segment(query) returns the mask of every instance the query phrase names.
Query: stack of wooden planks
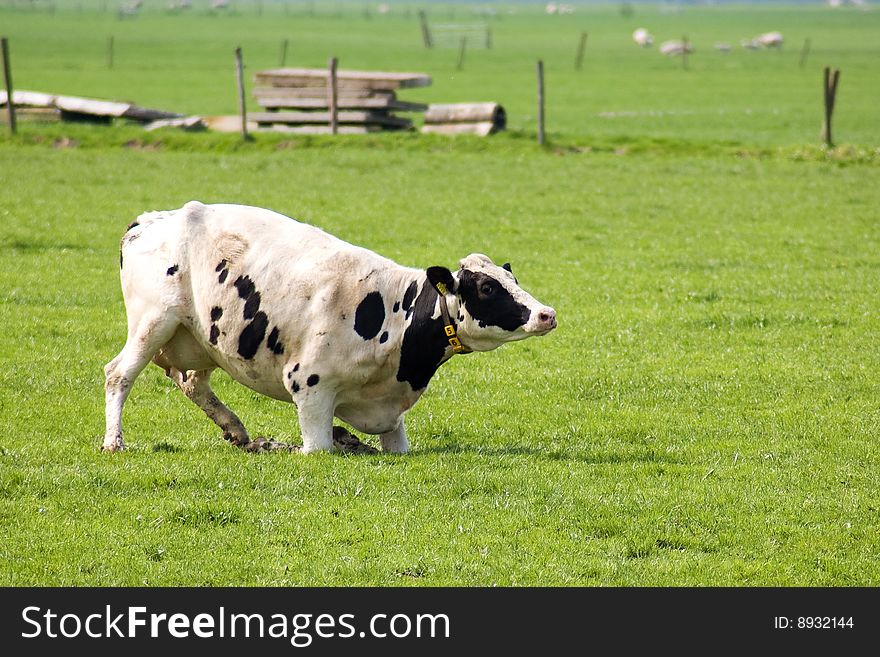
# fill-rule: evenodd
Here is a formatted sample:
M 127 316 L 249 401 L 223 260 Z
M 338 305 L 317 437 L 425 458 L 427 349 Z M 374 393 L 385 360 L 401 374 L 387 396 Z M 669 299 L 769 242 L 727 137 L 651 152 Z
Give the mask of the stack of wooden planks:
M 248 119 L 262 128 L 288 132 L 320 134 L 331 132 L 331 90 L 329 69 L 280 68 L 258 72 L 255 77 L 254 97 L 264 111 L 248 113 Z M 336 116 L 339 134 L 348 134 L 412 129 L 411 119 L 397 116 L 395 112 L 424 112 L 428 106 L 424 104 L 400 100 L 397 96 L 398 89 L 430 86 L 431 78 L 426 74 L 371 71 L 337 70 L 336 75 Z

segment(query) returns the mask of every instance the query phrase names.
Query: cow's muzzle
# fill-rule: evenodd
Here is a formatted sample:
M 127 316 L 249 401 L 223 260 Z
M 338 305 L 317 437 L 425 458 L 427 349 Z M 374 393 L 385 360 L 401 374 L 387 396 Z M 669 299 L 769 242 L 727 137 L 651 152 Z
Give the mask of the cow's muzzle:
M 552 308 L 546 306 L 541 308 L 535 313 L 533 323 L 530 332 L 535 334 L 542 335 L 547 333 L 557 327 L 556 311 Z

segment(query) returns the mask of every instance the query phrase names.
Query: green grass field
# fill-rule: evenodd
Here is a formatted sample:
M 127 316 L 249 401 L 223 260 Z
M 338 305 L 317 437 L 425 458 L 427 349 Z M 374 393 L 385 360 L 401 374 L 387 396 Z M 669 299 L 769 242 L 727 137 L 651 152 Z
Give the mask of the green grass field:
M 246 145 L 234 135 L 143 133 L 139 128 L 22 124 L 19 137 L 0 136 L 0 404 L 0 585 L 567 585 L 876 586 L 880 580 L 880 362 L 877 296 L 880 279 L 880 155 L 875 111 L 880 99 L 880 13 L 785 7 L 706 7 L 668 15 L 646 5 L 626 20 L 613 7 L 581 8 L 571 17 L 549 17 L 526 7 L 493 19 L 495 49 L 470 54 L 463 72 L 456 72 L 454 51 L 424 51 L 414 18 L 364 16 L 360 5 L 343 5 L 343 14 L 309 16 L 299 4 L 288 14 L 267 1 L 264 14 L 170 16 L 150 6 L 137 20 L 119 21 L 96 3 L 35 13 L 0 2 L 0 30 L 11 38 L 17 88 L 136 100 L 139 104 L 198 113 L 235 112 L 231 49 L 241 40 L 250 71 L 276 65 L 279 39 L 291 36 L 291 64 L 322 65 L 335 53 L 347 67 L 408 69 L 431 73 L 435 85 L 401 96 L 429 102 L 495 99 L 508 109 L 511 131 L 489 139 L 446 139 L 412 134 L 317 139 L 262 134 Z M 407 418 L 412 450 L 407 456 L 252 455 L 229 448 L 213 425 L 152 366 L 139 377 L 125 410 L 128 451 L 110 456 L 97 451 L 103 431 L 103 366 L 124 343 L 125 319 L 118 279 L 118 243 L 125 226 L 144 210 L 177 207 L 191 199 L 260 205 L 289 214 L 407 265 L 452 265 L 472 250 L 512 263 L 522 285 L 558 311 L 560 327 L 550 335 L 449 362 Z M 214 387 L 254 433 L 299 442 L 295 408 L 257 396 L 220 373 Z M 698 48 L 689 71 L 628 41 L 632 28 L 645 24 L 660 40 L 688 34 Z M 821 65 L 842 68 L 834 150 L 819 146 Z M 550 146 L 534 146 L 534 59 L 547 61 Z M 791 36 L 784 52 L 714 52 L 714 40 L 737 41 L 772 28 Z M 591 32 L 584 71 L 573 71 L 574 50 L 581 30 Z M 103 50 L 109 33 L 117 40 L 117 65 L 107 71 Z M 808 35 L 814 45 L 807 67 L 798 67 L 800 42 Z M 433 8 L 439 18 L 467 19 L 466 8 Z

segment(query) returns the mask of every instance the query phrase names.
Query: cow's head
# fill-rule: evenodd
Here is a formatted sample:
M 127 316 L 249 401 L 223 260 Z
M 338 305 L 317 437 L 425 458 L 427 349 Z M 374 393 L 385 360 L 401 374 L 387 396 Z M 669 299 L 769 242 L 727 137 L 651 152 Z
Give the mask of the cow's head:
M 450 310 L 457 325 L 459 339 L 466 348 L 475 351 L 488 351 L 496 348 L 503 343 L 546 334 L 557 326 L 555 309 L 541 303 L 521 288 L 508 263 L 499 267 L 483 254 L 471 254 L 459 262 L 460 268 L 455 274 L 443 267 L 430 267 L 427 271 L 429 280 L 435 288 L 440 284 L 457 297 L 457 309 L 450 303 Z

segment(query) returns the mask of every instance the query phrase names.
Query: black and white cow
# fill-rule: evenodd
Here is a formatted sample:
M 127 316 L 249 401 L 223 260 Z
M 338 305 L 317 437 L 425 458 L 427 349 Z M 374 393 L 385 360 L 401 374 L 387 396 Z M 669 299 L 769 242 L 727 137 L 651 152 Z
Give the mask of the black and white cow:
M 226 440 L 251 451 L 277 448 L 300 449 L 263 439 L 252 440 L 239 418 L 214 395 L 208 380 L 218 366 L 243 385 L 267 396 L 297 404 L 304 453 L 337 448 L 347 451 L 374 451 L 333 423 L 334 416 L 367 434 L 379 434 L 383 451 L 406 452 L 409 446 L 402 418 L 423 393 L 437 368 L 457 353 L 492 350 L 504 343 L 547 333 L 556 327 L 556 313 L 520 288 L 507 263 L 502 268 L 480 253 L 462 259 L 457 272 L 438 266 L 422 270 L 403 267 L 371 251 L 339 240 L 319 229 L 265 209 L 235 205 L 206 205 L 192 200 L 179 210 L 144 213 L 130 225 L 121 243 L 121 282 L 129 324 L 126 346 L 104 369 L 106 377 L 106 432 L 102 449 L 112 451 L 123 449 L 122 408 L 135 378 L 152 359 L 222 430 Z

